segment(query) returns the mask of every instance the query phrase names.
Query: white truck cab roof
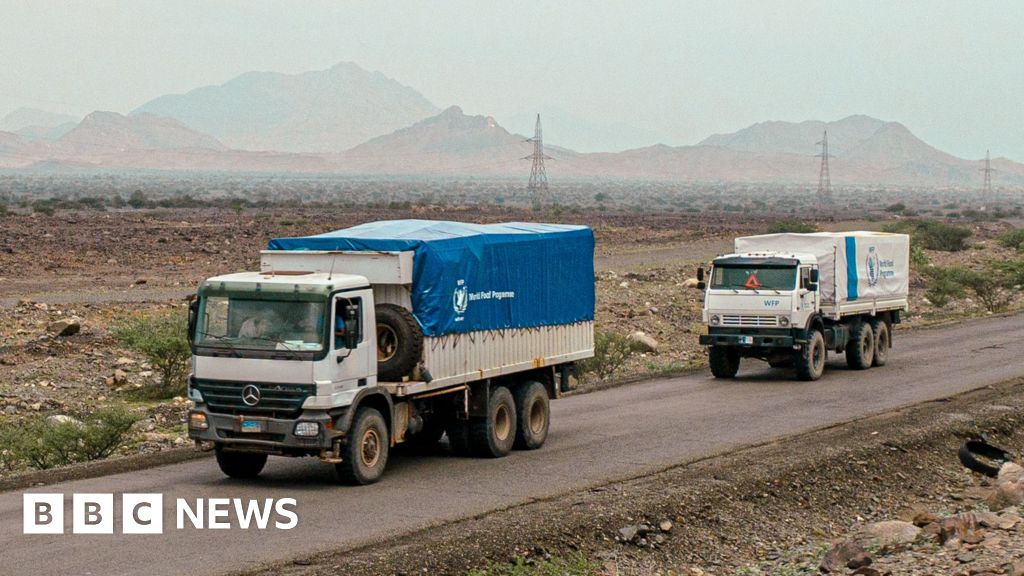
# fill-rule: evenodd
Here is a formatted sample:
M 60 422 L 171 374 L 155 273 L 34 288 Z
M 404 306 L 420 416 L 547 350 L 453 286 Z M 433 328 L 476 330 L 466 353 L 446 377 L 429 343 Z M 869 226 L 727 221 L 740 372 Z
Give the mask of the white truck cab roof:
M 730 259 L 746 259 L 751 260 L 766 259 L 786 259 L 797 260 L 802 265 L 815 265 L 818 263 L 815 255 L 809 253 L 799 252 L 781 252 L 767 251 L 761 252 L 735 253 L 718 256 L 715 261 Z
M 246 272 L 227 274 L 213 277 L 206 280 L 200 285 L 200 289 L 225 290 L 251 289 L 256 286 L 269 292 L 281 292 L 328 293 L 339 290 L 366 288 L 371 286 L 365 276 L 340 273 L 328 273 L 304 271 L 269 271 L 267 272 Z

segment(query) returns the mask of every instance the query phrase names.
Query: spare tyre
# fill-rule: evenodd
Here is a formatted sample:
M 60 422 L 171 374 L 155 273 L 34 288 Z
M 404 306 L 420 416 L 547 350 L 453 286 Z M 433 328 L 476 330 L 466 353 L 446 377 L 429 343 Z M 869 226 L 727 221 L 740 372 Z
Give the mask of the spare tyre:
M 410 376 L 421 358 L 423 350 L 423 335 L 418 323 L 409 310 L 395 304 L 380 304 L 375 307 L 378 369 L 378 379 L 384 381 L 401 381 L 405 376 Z

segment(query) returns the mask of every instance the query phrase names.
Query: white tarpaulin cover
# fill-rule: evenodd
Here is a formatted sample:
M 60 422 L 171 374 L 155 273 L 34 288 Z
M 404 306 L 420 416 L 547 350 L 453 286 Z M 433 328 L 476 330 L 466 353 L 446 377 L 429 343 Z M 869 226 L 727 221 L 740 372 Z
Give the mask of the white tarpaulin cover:
M 834 305 L 860 300 L 906 298 L 908 293 L 909 273 L 909 235 L 866 231 L 824 232 L 807 234 L 787 233 L 742 237 L 735 239 L 735 252 L 740 253 L 775 252 L 790 253 L 808 253 L 817 257 L 819 270 L 819 288 L 823 304 Z

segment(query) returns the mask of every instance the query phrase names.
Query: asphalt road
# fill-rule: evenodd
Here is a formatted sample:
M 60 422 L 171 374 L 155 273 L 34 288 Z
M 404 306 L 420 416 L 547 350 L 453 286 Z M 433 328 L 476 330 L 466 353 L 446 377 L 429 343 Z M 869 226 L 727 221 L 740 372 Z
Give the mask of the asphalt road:
M 387 476 L 378 485 L 356 488 L 331 486 L 328 469 L 314 460 L 272 459 L 259 481 L 232 481 L 222 476 L 212 458 L 100 478 L 70 482 L 32 491 L 64 493 L 67 535 L 22 535 L 22 491 L 0 493 L 0 573 L 44 575 L 207 574 L 244 569 L 257 563 L 380 541 L 388 536 L 622 478 L 639 475 L 712 454 L 1024 376 L 1024 317 L 1017 315 L 897 334 L 889 365 L 864 372 L 847 371 L 842 356 L 832 357 L 825 378 L 812 384 L 788 380 L 788 373 L 750 360 L 736 381 L 717 381 L 704 374 L 655 380 L 568 398 L 553 403 L 553 420 L 548 444 L 536 452 L 517 452 L 501 460 L 462 459 L 448 456 L 420 457 L 394 455 Z M 175 528 L 175 498 L 296 498 L 299 525 L 293 530 L 204 530 Z M 119 507 L 114 535 L 70 535 L 72 492 L 123 493 L 163 493 L 165 530 L 163 535 L 121 535 Z

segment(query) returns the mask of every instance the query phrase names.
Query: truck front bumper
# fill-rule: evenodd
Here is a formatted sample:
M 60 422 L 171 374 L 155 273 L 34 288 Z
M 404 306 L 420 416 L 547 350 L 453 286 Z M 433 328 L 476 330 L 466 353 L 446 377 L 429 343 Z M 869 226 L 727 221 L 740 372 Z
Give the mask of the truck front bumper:
M 333 442 L 342 435 L 333 430 L 331 417 L 325 412 L 303 413 L 294 419 L 274 418 L 252 415 L 236 415 L 212 412 L 203 404 L 199 404 L 189 412 L 188 436 L 193 440 L 214 442 L 229 449 L 277 454 L 309 454 L 332 448 Z M 306 422 L 318 424 L 316 436 L 296 435 L 296 425 Z M 199 428 L 194 425 L 198 418 L 193 418 L 193 414 L 202 414 L 205 419 L 206 428 Z
M 710 328 L 708 334 L 700 335 L 699 340 L 700 344 L 706 346 L 717 346 L 763 348 L 787 348 L 791 349 L 807 341 L 806 332 L 802 329 Z

